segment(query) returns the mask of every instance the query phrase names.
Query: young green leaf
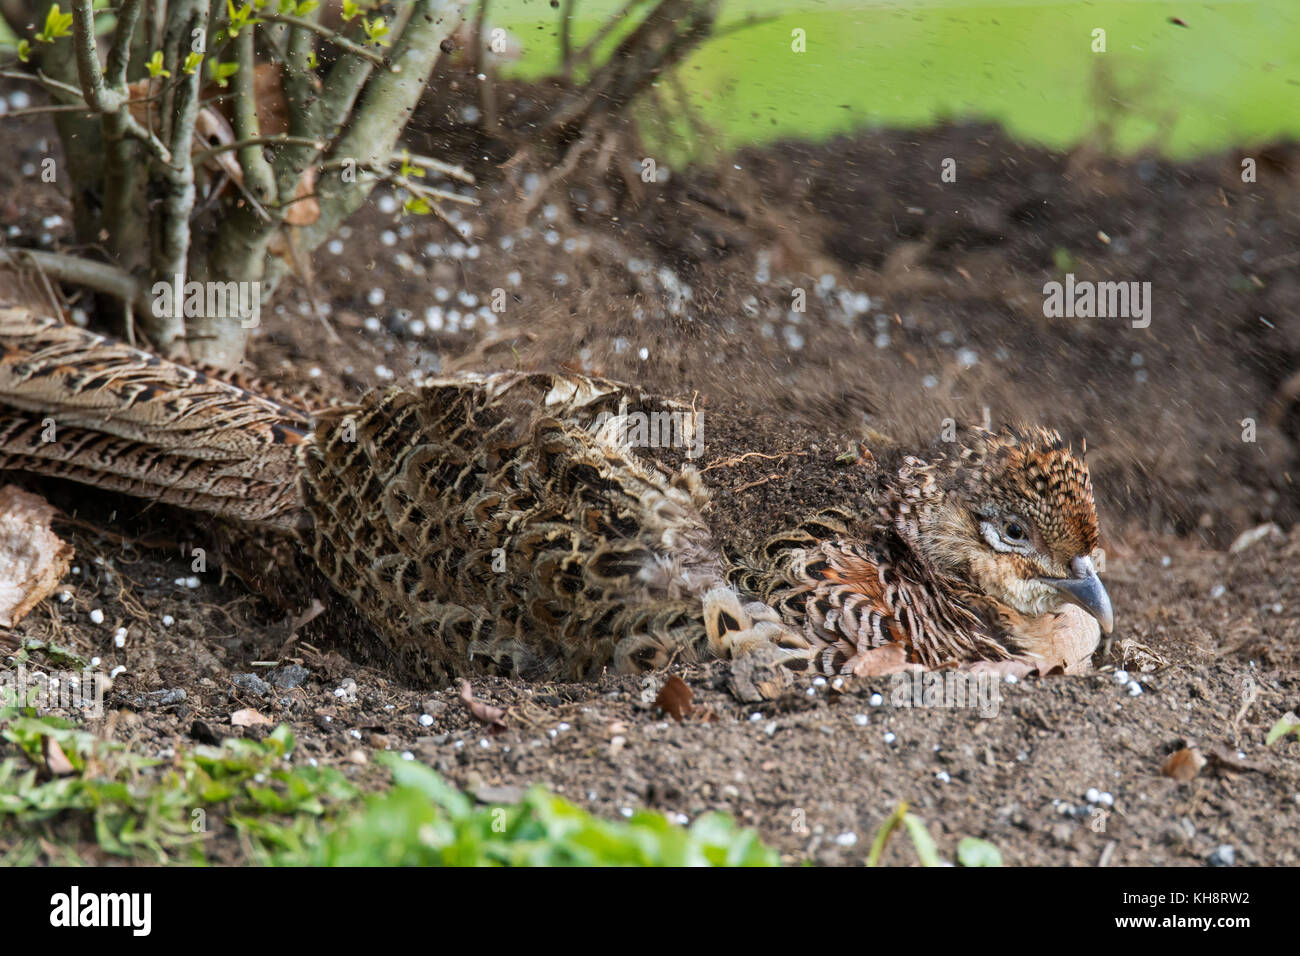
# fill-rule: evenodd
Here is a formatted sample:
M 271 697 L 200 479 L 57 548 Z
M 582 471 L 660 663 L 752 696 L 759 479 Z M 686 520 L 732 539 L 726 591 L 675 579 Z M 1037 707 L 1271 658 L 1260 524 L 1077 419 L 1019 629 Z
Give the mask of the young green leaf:
M 209 66 L 209 76 L 222 88 L 227 88 L 229 78 L 238 72 L 239 66 L 237 62 L 222 62 L 212 61 Z
M 1003 865 L 1001 853 L 995 846 L 988 842 L 974 837 L 966 837 L 959 842 L 957 849 L 958 862 L 964 867 L 999 867 Z
M 1293 732 L 1297 733 L 1297 738 L 1300 739 L 1300 718 L 1293 712 L 1287 712 L 1272 727 L 1266 737 L 1266 746 L 1273 746 L 1277 741 Z
M 170 78 L 171 73 L 163 67 L 164 60 L 162 50 L 155 50 L 146 63 L 146 67 L 151 77 L 159 77 Z

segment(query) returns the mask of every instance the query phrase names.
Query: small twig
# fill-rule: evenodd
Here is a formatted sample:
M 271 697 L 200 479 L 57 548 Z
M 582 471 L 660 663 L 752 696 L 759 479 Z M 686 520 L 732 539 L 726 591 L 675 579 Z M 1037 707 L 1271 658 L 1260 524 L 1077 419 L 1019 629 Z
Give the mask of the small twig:
M 11 111 L 0 116 L 0 120 L 35 115 L 54 113 L 77 112 L 94 114 L 93 110 L 86 106 L 67 104 L 40 106 Z
M 519 222 L 524 222 L 554 186 L 572 173 L 581 159 L 600 139 L 604 132 L 603 124 L 597 124 L 591 128 L 578 140 L 571 145 L 558 165 L 549 170 L 542 178 L 534 192 L 523 200 L 516 215 Z
M 599 45 L 618 27 L 628 18 L 637 7 L 642 5 L 647 0 L 629 0 L 607 20 L 591 39 L 574 55 L 570 59 L 563 74 L 567 77 L 571 77 L 574 70 L 591 59 Z
M 258 18 L 269 22 L 280 23 L 317 33 L 342 49 L 368 60 L 376 66 L 388 68 L 387 60 L 381 55 L 355 42 L 344 37 L 338 32 L 313 21 L 286 14 L 259 13 Z
M 477 198 L 465 196 L 424 185 L 398 173 L 393 172 L 379 163 L 364 163 L 361 168 L 377 179 L 388 182 L 405 189 L 417 196 L 434 201 L 447 201 L 479 207 L 481 203 Z
M 793 456 L 806 456 L 808 452 L 791 452 L 778 455 L 771 455 L 755 451 L 750 451 L 726 460 L 712 464 L 700 470 L 700 474 L 716 468 L 736 466 L 748 458 L 755 456 L 771 460 L 781 460 Z
M 734 494 L 760 486 L 774 480 L 779 480 L 781 475 L 773 473 L 764 478 L 751 482 L 745 484 L 731 490 L 731 493 Z
M 326 143 L 307 137 L 299 137 L 283 135 L 260 135 L 206 149 L 193 154 L 194 165 L 202 165 L 218 154 L 251 146 L 303 145 L 324 150 Z
M 32 259 L 31 264 L 36 270 L 56 316 L 57 316 L 62 323 L 67 321 L 61 305 L 47 274 L 38 261 Z
M 387 159 L 388 164 L 400 164 L 404 162 L 431 170 L 472 185 L 476 184 L 476 179 L 473 175 L 462 168 L 433 158 L 414 154 L 394 154 Z M 356 160 L 340 157 L 328 161 L 322 164 L 321 169 L 323 171 L 342 167 L 346 164 Z

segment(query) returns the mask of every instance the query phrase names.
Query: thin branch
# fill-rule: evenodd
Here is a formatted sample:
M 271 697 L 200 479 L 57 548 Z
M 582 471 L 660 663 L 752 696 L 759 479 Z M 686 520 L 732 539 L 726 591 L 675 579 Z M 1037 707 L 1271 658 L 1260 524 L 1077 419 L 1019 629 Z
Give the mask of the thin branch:
M 203 150 L 193 154 L 194 165 L 203 165 L 218 154 L 251 146 L 275 146 L 294 145 L 311 147 L 317 149 L 324 149 L 326 144 L 318 140 L 307 137 L 280 135 L 258 135 Z
M 274 13 L 259 13 L 257 18 L 273 23 L 280 23 L 317 33 L 349 53 L 365 58 L 377 66 L 387 68 L 387 61 L 383 56 L 354 41 L 348 39 L 336 31 L 311 20 L 289 15 Z
M 162 174 L 166 186 L 160 202 L 150 211 L 151 252 L 150 271 L 155 279 L 171 281 L 175 277 L 185 277 L 188 272 L 188 256 L 191 237 L 190 218 L 194 208 L 196 192 L 191 154 L 195 126 L 199 110 L 200 69 L 186 74 L 178 61 L 175 70 L 176 83 L 165 103 L 163 112 L 170 119 L 169 142 L 176 163 L 155 163 L 155 169 Z M 168 7 L 164 44 L 173 60 L 179 61 L 182 49 L 188 47 L 195 30 L 206 30 L 209 24 L 210 0 L 177 0 Z M 186 335 L 183 318 L 174 315 L 161 316 L 145 313 L 144 331 L 165 353 L 174 351 Z
M 575 0 L 564 0 L 561 15 L 561 33 L 560 40 L 561 62 L 562 71 L 567 75 L 569 73 L 573 55 L 572 44 L 572 22 Z
M 123 0 L 114 32 L 113 42 L 108 55 L 105 74 L 105 80 L 110 89 L 125 90 L 132 41 L 143 6 L 143 0 Z
M 129 135 L 143 142 L 163 164 L 169 164 L 171 157 L 165 146 L 131 116 L 127 107 L 128 99 L 126 92 L 109 88 L 100 69 L 94 27 L 93 0 L 73 0 L 73 44 L 81 88 L 78 94 L 94 111 L 105 117 L 106 131 L 110 135 Z M 56 89 L 65 85 L 43 77 L 42 82 Z
M 10 70 L 0 70 L 0 77 L 18 80 L 25 80 L 38 83 L 53 93 L 57 92 L 83 101 L 82 92 L 77 87 L 66 84 L 52 78 L 39 71 L 34 74 Z M 93 111 L 89 106 L 88 110 Z
M 250 192 L 263 202 L 272 201 L 276 196 L 274 173 L 257 140 L 260 136 L 255 88 L 256 74 L 254 31 L 250 28 L 241 29 L 235 40 L 235 55 L 238 68 L 233 77 L 233 122 L 235 138 L 242 141 L 238 155 L 244 178 L 244 183 Z
M 407 161 L 410 165 L 419 166 L 472 185 L 476 184 L 476 178 L 462 167 L 452 165 L 440 160 L 420 155 L 403 153 L 391 155 L 386 162 L 393 164 L 400 164 Z M 322 171 L 340 168 L 354 161 L 351 157 L 334 159 L 323 163 L 320 167 Z
M 83 105 L 60 104 L 34 107 L 10 111 L 0 116 L 0 120 L 35 115 L 54 113 L 85 113 L 94 115 L 94 111 L 90 107 Z
M 390 158 L 390 162 L 399 162 L 406 158 L 413 165 L 417 165 L 471 185 L 476 185 L 476 178 L 462 167 L 450 164 L 435 158 L 414 154 L 403 156 L 395 156 Z
M 590 61 L 602 42 L 630 16 L 636 8 L 647 2 L 647 0 L 627 0 L 624 5 L 607 20 L 584 46 L 574 55 L 570 59 L 564 72 L 565 78 L 570 78 L 575 70 L 582 65 Z
M 72 0 L 73 18 L 73 39 L 82 96 L 93 109 L 102 114 L 116 113 L 126 98 L 116 90 L 107 87 L 99 65 L 94 23 L 93 0 Z
M 367 84 L 346 132 L 334 146 L 332 159 L 354 158 L 359 166 L 374 162 L 386 163 L 408 118 L 418 101 L 441 53 L 441 44 L 457 27 L 468 0 L 415 0 L 409 7 L 409 16 L 391 55 L 392 69 L 374 73 Z M 322 216 L 314 224 L 299 229 L 304 249 L 311 250 L 326 240 L 344 219 L 363 204 L 370 191 L 332 177 L 321 177 L 317 187 Z
M 406 189 L 413 194 L 429 200 L 446 201 L 475 206 L 482 205 L 478 199 L 427 186 L 403 175 L 392 171 L 382 164 L 377 162 L 364 164 L 363 168 L 377 178 Z
M 16 268 L 35 267 L 57 280 L 78 284 L 115 297 L 147 312 L 150 306 L 146 291 L 133 275 L 115 266 L 65 254 L 33 250 L 0 248 L 0 265 Z

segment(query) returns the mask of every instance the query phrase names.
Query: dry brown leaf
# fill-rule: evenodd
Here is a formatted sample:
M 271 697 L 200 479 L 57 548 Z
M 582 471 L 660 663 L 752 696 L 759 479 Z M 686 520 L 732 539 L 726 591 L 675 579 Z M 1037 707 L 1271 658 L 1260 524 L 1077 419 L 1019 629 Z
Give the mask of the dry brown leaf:
M 255 726 L 272 724 L 271 720 L 256 710 L 251 708 L 245 708 L 232 713 L 230 719 L 232 726 L 250 727 Z
M 317 172 L 315 166 L 309 166 L 304 169 L 295 190 L 294 201 L 285 206 L 283 220 L 286 225 L 295 226 L 307 226 L 315 223 L 320 218 L 320 206 L 314 195 L 316 186 Z
M 32 608 L 51 593 L 67 573 L 74 553 L 72 546 L 59 538 L 49 527 L 56 510 L 42 498 L 11 485 L 0 488 L 0 626 L 11 627 L 18 623 Z
M 1170 777 L 1181 782 L 1188 782 L 1197 776 L 1207 763 L 1205 756 L 1197 749 L 1193 747 L 1185 747 L 1173 753 L 1165 760 L 1161 771 L 1164 776 Z
M 680 721 L 691 715 L 694 709 L 693 702 L 693 691 L 678 675 L 671 675 L 665 683 L 656 698 L 655 703 L 662 711 L 675 719 Z
M 858 677 L 881 676 L 909 669 L 913 666 L 908 661 L 907 647 L 899 641 L 876 648 L 860 651 L 851 661 L 851 673 Z
M 75 773 L 75 768 L 58 743 L 51 736 L 44 736 L 41 741 L 47 769 L 53 776 L 66 776 Z
M 493 734 L 498 733 L 505 728 L 506 710 L 476 699 L 473 695 L 470 681 L 462 679 L 460 685 L 460 699 L 472 716 L 481 722 L 489 726 L 489 732 Z

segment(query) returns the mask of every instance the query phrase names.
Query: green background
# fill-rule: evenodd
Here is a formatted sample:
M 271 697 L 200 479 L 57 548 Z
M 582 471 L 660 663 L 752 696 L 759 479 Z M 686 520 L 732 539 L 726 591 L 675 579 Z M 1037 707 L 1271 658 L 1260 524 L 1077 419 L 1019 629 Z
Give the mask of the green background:
M 777 17 L 709 42 L 688 61 L 679 76 L 695 112 L 724 146 L 789 137 L 819 138 L 870 125 L 928 125 L 947 118 L 996 119 L 1017 137 L 1066 148 L 1092 136 L 1101 147 L 1127 153 L 1149 148 L 1180 157 L 1287 136 L 1300 137 L 1300 0 L 1213 3 L 1155 2 L 990 3 L 925 1 L 860 3 L 841 0 L 727 0 L 722 28 L 756 15 Z M 545 0 L 493 0 L 491 21 L 509 29 L 523 43 L 523 56 L 513 68 L 522 75 L 537 75 L 555 70 L 559 13 Z M 578 42 L 592 35 L 623 0 L 577 0 L 573 32 Z M 807 53 L 791 52 L 793 29 L 806 30 Z M 1092 52 L 1092 30 L 1105 29 L 1107 53 Z M 672 84 L 663 83 L 660 92 L 673 105 Z

